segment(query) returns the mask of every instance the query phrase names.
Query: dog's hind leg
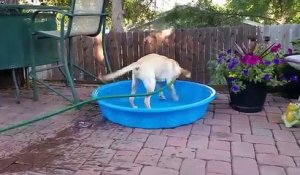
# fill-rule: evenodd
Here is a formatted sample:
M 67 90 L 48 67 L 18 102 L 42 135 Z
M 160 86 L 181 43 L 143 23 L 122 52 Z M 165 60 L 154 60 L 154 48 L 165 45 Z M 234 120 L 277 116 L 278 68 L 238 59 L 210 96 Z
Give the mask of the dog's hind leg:
M 171 86 L 170 84 L 170 89 L 172 97 L 174 101 L 178 101 L 179 99 L 178 95 L 177 94 L 173 83 Z M 172 82 L 171 78 L 170 80 L 167 80 L 167 82 L 168 84 Z
M 143 80 L 143 83 L 147 91 L 147 93 L 149 93 L 154 92 L 156 83 L 155 79 L 149 79 L 147 80 Z M 151 107 L 150 103 L 151 97 L 151 95 L 149 95 L 145 97 L 144 102 L 146 108 L 150 109 Z
M 133 72 L 132 74 L 132 78 L 131 91 L 131 95 L 135 95 L 137 86 L 137 80 Z M 129 102 L 131 107 L 134 108 L 138 108 L 134 103 L 134 97 L 129 97 Z
M 160 91 L 159 94 L 159 99 L 161 100 L 165 100 L 166 98 L 163 91 Z M 157 89 L 161 88 L 161 87 L 160 83 L 156 83 L 156 85 Z

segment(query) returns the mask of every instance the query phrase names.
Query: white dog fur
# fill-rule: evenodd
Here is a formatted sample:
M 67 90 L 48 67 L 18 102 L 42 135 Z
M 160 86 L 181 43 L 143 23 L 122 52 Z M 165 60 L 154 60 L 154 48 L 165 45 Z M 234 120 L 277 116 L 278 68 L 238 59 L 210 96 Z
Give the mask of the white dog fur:
M 149 54 L 142 57 L 137 61 L 117 71 L 110 74 L 104 75 L 99 75 L 99 79 L 104 81 L 111 80 L 115 78 L 119 77 L 132 70 L 132 77 L 131 94 L 133 95 L 136 93 L 137 79 L 140 79 L 143 83 L 148 93 L 153 92 L 155 89 L 157 81 L 165 81 L 169 83 L 178 78 L 181 74 L 188 78 L 191 78 L 191 72 L 183 68 L 173 59 L 168 58 L 168 57 L 156 54 Z M 170 88 L 173 100 L 177 101 L 178 97 L 175 90 L 174 85 L 171 85 Z M 144 100 L 145 107 L 149 109 L 151 108 L 150 101 L 151 96 L 146 96 Z M 134 103 L 134 97 L 130 97 L 129 100 L 131 107 L 136 108 L 138 107 Z M 160 99 L 166 99 L 162 91 L 159 94 Z

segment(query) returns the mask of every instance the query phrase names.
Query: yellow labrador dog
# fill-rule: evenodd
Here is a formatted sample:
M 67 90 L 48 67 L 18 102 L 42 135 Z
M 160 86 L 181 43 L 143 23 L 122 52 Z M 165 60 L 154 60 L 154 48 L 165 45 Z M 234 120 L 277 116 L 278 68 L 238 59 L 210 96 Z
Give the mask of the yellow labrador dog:
M 157 81 L 166 81 L 168 84 L 172 81 L 177 79 L 181 74 L 188 78 L 191 78 L 191 72 L 181 67 L 176 61 L 165 56 L 160 55 L 156 54 L 149 54 L 144 56 L 137 61 L 117 71 L 110 74 L 104 75 L 99 75 L 99 79 L 104 81 L 111 80 L 115 78 L 119 77 L 128 72 L 132 70 L 132 78 L 131 93 L 133 96 L 136 92 L 137 83 L 137 79 L 140 79 L 143 83 L 148 93 L 153 92 L 155 89 Z M 178 97 L 175 90 L 174 85 L 171 85 L 170 88 L 173 100 L 177 101 Z M 146 96 L 144 100 L 145 107 L 149 109 L 151 108 L 150 101 L 151 96 Z M 134 97 L 130 97 L 129 100 L 131 107 L 136 108 L 138 107 L 134 103 Z M 159 94 L 160 99 L 166 99 L 162 91 Z

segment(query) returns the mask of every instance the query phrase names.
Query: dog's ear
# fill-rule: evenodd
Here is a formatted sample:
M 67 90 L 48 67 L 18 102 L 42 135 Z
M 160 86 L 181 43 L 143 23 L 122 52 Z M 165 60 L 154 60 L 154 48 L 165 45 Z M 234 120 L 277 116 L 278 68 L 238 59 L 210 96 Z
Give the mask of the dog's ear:
M 191 78 L 191 72 L 189 70 L 185 69 L 182 68 L 181 71 L 182 75 L 186 77 L 187 78 Z

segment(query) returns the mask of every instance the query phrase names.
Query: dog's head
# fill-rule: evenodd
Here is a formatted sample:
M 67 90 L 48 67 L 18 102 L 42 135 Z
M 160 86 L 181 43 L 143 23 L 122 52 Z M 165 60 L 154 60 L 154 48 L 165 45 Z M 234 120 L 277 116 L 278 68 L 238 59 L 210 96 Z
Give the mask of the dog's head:
M 191 78 L 191 72 L 189 70 L 185 69 L 181 69 L 181 71 L 182 75 L 186 77 L 187 78 Z

